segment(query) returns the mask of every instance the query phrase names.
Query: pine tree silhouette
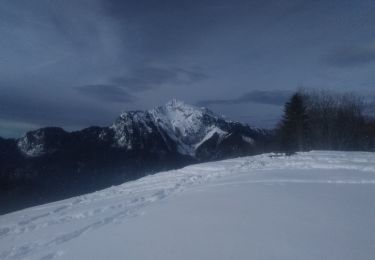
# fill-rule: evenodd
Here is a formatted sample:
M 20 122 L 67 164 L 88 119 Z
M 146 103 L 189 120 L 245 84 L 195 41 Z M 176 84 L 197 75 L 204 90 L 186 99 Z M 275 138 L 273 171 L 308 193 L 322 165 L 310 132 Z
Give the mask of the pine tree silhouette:
M 304 97 L 299 93 L 295 93 L 291 98 L 285 105 L 284 109 L 284 113 L 280 128 L 281 148 L 287 155 L 293 154 L 297 151 L 302 151 L 307 149 L 308 145 L 307 141 L 308 137 L 308 116 L 304 102 Z

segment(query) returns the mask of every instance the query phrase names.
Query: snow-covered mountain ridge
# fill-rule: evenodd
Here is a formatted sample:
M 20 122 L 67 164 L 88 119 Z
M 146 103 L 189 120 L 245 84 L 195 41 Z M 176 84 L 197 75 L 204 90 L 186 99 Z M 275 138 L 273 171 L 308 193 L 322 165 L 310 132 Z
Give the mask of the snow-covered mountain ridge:
M 264 131 L 236 122 L 228 121 L 205 108 L 201 108 L 190 105 L 178 100 L 173 99 L 164 105 L 147 111 L 131 111 L 122 113 L 110 127 L 104 128 L 96 134 L 98 142 L 103 141 L 105 137 L 109 138 L 113 137 L 112 145 L 128 150 L 137 149 L 156 149 L 160 147 L 147 147 L 150 142 L 150 138 L 156 140 L 160 139 L 160 143 L 167 149 L 172 150 L 177 149 L 177 153 L 197 157 L 197 151 L 208 140 L 215 138 L 215 146 L 217 146 L 226 139 L 231 137 L 234 133 L 240 136 L 236 142 L 242 139 L 241 146 L 255 146 L 256 139 L 265 135 Z M 35 157 L 58 150 L 59 147 L 49 147 L 60 140 L 52 140 L 64 135 L 64 131 L 60 128 L 43 128 L 37 130 L 28 132 L 25 136 L 17 140 L 18 149 L 26 156 Z
M 131 149 L 134 145 L 134 141 L 132 137 L 137 129 L 140 136 L 146 136 L 156 132 L 167 144 L 171 141 L 175 143 L 179 153 L 195 157 L 197 149 L 215 135 L 218 137 L 217 144 L 221 143 L 224 139 L 232 134 L 236 127 L 241 126 L 241 135 L 242 139 L 247 140 L 246 144 L 254 144 L 253 135 L 261 132 L 261 130 L 253 128 L 230 121 L 227 121 L 206 108 L 201 108 L 190 105 L 178 100 L 173 99 L 164 105 L 147 111 L 132 111 L 123 113 L 110 128 L 114 130 L 117 146 L 124 147 Z
M 204 108 L 195 107 L 173 99 L 165 105 L 146 111 L 130 111 L 122 113 L 110 127 L 90 127 L 77 131 L 69 132 L 57 127 L 47 127 L 28 132 L 22 137 L 18 139 L 0 139 L 0 201 L 4 206 L 0 209 L 0 213 L 33 205 L 84 193 L 139 178 L 145 175 L 164 170 L 179 168 L 194 163 L 262 153 L 267 151 L 267 145 L 271 138 L 267 132 L 236 122 L 229 121 Z
M 329 259 L 334 260 L 371 259 L 375 253 L 374 242 L 375 210 L 373 200 L 375 193 L 375 153 L 315 151 L 288 157 L 272 154 L 267 154 L 199 164 L 176 170 L 163 172 L 96 192 L 0 216 L 0 259 L 160 259 L 272 259 Z

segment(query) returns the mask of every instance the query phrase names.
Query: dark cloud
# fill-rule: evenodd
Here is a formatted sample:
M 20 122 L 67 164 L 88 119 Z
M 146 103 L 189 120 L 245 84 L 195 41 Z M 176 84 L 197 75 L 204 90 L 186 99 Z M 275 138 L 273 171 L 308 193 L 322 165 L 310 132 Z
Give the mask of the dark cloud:
M 65 98 L 54 95 L 43 96 L 38 92 L 23 92 L 22 89 L 8 88 L 2 88 L 0 98 L 0 130 L 4 130 L 7 126 L 20 126 L 24 125 L 45 126 L 60 126 L 69 129 L 75 129 L 91 125 L 106 125 L 110 124 L 117 114 L 102 107 L 88 103 L 68 102 Z M 19 132 L 15 130 L 15 135 Z
M 80 86 L 75 88 L 78 92 L 85 95 L 102 101 L 115 102 L 123 103 L 132 102 L 135 100 L 135 97 L 130 94 L 122 88 L 118 86 L 112 85 L 86 85 L 84 86 Z
M 375 44 L 371 45 L 367 45 L 355 46 L 339 49 L 337 50 L 326 58 L 326 62 L 331 65 L 339 67 L 353 67 L 367 65 L 375 62 Z
M 168 68 L 161 67 L 148 65 L 144 65 L 133 69 L 128 75 L 116 77 L 110 81 L 120 87 L 126 88 L 130 91 L 135 92 L 140 92 L 146 90 L 157 88 L 167 84 L 186 85 L 194 83 L 202 80 L 208 77 L 207 75 L 200 71 L 191 69 L 185 69 L 176 67 Z
M 281 106 L 289 99 L 293 92 L 292 91 L 280 90 L 262 91 L 264 90 L 253 90 L 255 91 L 248 92 L 237 98 L 231 99 L 206 100 L 201 101 L 197 104 L 205 106 L 212 105 L 233 105 L 247 103 L 255 103 L 271 105 Z
M 94 84 L 75 87 L 75 90 L 79 93 L 98 100 L 107 102 L 128 103 L 135 101 L 136 97 L 132 94 L 161 87 L 168 84 L 181 85 L 187 85 L 195 83 L 207 78 L 207 75 L 197 69 L 186 69 L 175 67 L 170 68 L 153 65 L 142 65 L 144 66 L 139 66 L 133 69 L 125 76 L 113 77 L 108 84 Z
M 233 116 L 246 112 L 238 107 L 260 107 L 276 115 L 280 108 L 261 104 L 280 105 L 283 101 L 284 93 L 267 93 L 273 91 L 252 91 L 236 99 L 228 99 L 234 93 L 245 93 L 250 90 L 246 86 L 255 86 L 259 89 L 270 86 L 286 90 L 299 85 L 316 86 L 329 86 L 338 90 L 343 89 L 343 81 L 346 86 L 358 86 L 358 82 L 373 81 L 374 54 L 371 46 L 336 49 L 344 43 L 355 47 L 371 41 L 375 21 L 373 1 L 325 0 L 310 1 L 306 0 L 271 0 L 267 1 L 251 0 L 177 0 L 37 0 L 2 0 L 0 6 L 0 120 L 15 121 L 13 126 L 44 125 L 86 126 L 110 121 L 122 109 L 144 109 L 160 104 L 174 97 L 194 103 L 204 97 L 214 96 L 222 100 L 208 100 L 203 102 L 219 105 L 214 109 Z M 327 62 L 331 66 L 340 66 L 348 69 L 327 71 Z M 321 56 L 325 56 L 325 63 L 315 61 Z M 367 65 L 365 70 L 356 70 L 358 65 Z M 328 57 L 323 55 L 336 47 L 335 51 Z M 242 104 L 239 106 L 228 106 L 228 104 Z M 263 120 L 265 116 L 255 112 Z M 362 86 L 368 90 L 373 86 Z M 12 86 L 11 90 L 3 88 Z
M 147 0 L 130 0 L 126 1 L 120 0 L 103 0 L 102 3 L 107 14 L 119 23 L 120 32 L 129 32 L 135 36 L 131 44 L 134 48 L 148 56 L 154 57 L 178 56 L 187 50 L 195 47 L 220 25 L 225 25 L 228 20 L 234 18 L 229 12 L 234 11 L 239 15 L 248 15 L 257 11 L 256 6 L 265 4 L 259 4 L 255 1 L 242 0 L 229 3 L 225 0 L 205 0 L 201 1 L 181 0 L 177 1 L 173 0 L 163 0 L 159 1 Z M 122 33 L 121 36 L 126 42 L 128 39 L 128 35 Z

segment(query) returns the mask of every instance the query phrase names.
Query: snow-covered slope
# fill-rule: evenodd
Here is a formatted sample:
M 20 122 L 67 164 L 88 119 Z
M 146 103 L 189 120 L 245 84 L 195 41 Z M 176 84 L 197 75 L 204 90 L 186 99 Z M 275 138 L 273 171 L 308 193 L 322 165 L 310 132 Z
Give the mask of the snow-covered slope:
M 375 252 L 375 153 L 327 152 L 317 151 L 289 157 L 268 154 L 195 165 L 178 170 L 164 172 L 94 193 L 81 196 L 0 216 L 0 259 L 204 259 L 339 259 L 374 259 Z

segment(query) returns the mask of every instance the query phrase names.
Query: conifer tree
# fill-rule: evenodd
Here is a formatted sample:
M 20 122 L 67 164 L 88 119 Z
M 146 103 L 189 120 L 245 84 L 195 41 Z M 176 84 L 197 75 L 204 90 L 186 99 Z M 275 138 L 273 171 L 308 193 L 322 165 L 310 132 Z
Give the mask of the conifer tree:
M 307 113 L 303 95 L 299 93 L 295 93 L 291 98 L 285 105 L 284 110 L 284 115 L 279 129 L 280 137 L 281 150 L 285 152 L 288 155 L 294 154 L 297 151 L 302 151 L 307 149 L 308 145 L 307 141 L 308 137 L 308 115 Z

